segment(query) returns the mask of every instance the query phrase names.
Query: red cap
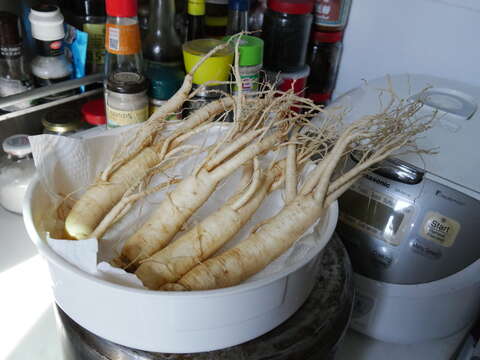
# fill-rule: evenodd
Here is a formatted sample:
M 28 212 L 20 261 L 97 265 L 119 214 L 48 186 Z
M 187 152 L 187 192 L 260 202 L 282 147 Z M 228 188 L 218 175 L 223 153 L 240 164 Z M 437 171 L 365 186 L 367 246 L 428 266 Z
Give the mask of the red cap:
M 132 17 L 137 16 L 137 0 L 106 0 L 106 9 L 107 15 L 111 16 L 124 17 Z
M 310 91 L 307 95 L 307 97 L 314 101 L 316 103 L 324 103 L 330 100 L 331 98 L 331 93 L 310 93 Z
M 271 10 L 283 13 L 292 14 L 299 14 L 299 15 L 311 13 L 313 11 L 314 1 L 312 0 L 268 0 L 268 6 Z
M 86 103 L 82 106 L 81 111 L 83 115 L 86 122 L 93 125 L 102 125 L 106 123 L 105 103 L 103 98 L 99 98 L 101 99 L 92 100 Z
M 315 42 L 322 43 L 333 43 L 342 41 L 343 35 L 343 31 L 333 32 L 319 32 L 315 31 L 313 32 L 312 33 L 312 37 Z

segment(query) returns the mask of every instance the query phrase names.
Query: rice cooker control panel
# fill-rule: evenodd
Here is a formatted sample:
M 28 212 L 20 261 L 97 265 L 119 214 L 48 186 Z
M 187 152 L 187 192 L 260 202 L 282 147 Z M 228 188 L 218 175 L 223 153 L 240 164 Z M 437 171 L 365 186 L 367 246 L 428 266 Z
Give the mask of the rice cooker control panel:
M 337 231 L 347 248 L 355 271 L 367 277 L 384 282 L 400 284 L 414 284 L 434 281 L 456 273 L 480 258 L 480 243 L 477 233 L 478 222 L 480 211 L 480 202 L 454 189 L 436 182 L 411 169 L 410 176 L 395 176 L 396 172 L 404 174 L 405 164 L 402 171 L 398 171 L 397 165 L 390 164 L 382 170 L 368 173 L 351 187 L 339 200 L 340 213 Z

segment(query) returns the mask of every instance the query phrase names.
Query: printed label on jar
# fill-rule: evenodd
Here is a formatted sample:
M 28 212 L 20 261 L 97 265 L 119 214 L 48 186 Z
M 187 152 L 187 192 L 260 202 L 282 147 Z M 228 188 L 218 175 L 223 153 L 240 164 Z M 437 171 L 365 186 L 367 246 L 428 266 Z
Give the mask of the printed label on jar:
M 63 40 L 61 38 L 60 40 L 50 41 L 44 41 L 36 40 L 37 47 L 37 51 L 38 55 L 46 57 L 55 57 L 64 54 L 63 44 Z
M 127 111 L 115 109 L 107 105 L 106 108 L 107 123 L 107 127 L 113 127 L 124 126 L 142 122 L 147 121 L 149 113 L 148 105 L 140 109 Z
M 105 43 L 105 47 L 108 52 L 113 54 L 122 55 L 132 55 L 140 52 L 140 33 L 139 29 L 138 24 L 128 25 L 121 25 L 107 24 L 106 28 Z
M 23 45 L 19 44 L 18 45 L 4 46 L 0 47 L 0 58 L 7 59 L 11 59 L 18 58 L 21 56 L 22 52 L 22 46 Z
M 83 29 L 88 35 L 87 61 L 87 62 L 95 64 L 104 64 L 105 48 L 105 24 L 84 24 Z
M 424 238 L 446 247 L 451 247 L 454 243 L 461 226 L 456 220 L 447 217 L 439 213 L 430 211 L 426 215 L 422 224 L 421 229 L 420 235 Z
M 242 91 L 249 92 L 254 92 L 258 90 L 259 77 L 258 73 L 254 75 L 241 75 L 242 85 Z M 235 84 L 233 89 L 235 94 L 237 91 L 237 87 Z
M 345 27 L 351 3 L 351 0 L 316 0 L 315 9 L 315 24 L 320 26 L 335 27 Z

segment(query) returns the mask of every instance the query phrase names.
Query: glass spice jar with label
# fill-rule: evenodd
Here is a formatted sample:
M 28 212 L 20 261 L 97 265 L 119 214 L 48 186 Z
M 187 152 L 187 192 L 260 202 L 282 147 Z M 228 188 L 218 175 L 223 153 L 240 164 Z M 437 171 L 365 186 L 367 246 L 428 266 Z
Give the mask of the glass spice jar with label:
M 143 122 L 147 120 L 149 115 L 149 103 L 147 93 L 147 83 L 146 79 L 143 75 L 133 72 L 115 72 L 110 75 L 107 81 L 105 92 L 106 115 L 107 119 L 107 127 L 111 128 Z

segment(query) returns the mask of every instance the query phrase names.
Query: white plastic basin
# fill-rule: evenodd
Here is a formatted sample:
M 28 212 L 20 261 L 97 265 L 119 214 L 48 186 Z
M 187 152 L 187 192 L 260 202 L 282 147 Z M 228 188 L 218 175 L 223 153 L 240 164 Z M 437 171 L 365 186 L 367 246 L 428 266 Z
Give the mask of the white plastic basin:
M 81 326 L 103 338 L 125 346 L 146 351 L 169 353 L 186 353 L 211 351 L 243 343 L 270 331 L 294 314 L 307 298 L 313 287 L 320 253 L 333 234 L 338 219 L 338 206 L 336 202 L 331 205 L 312 236 L 317 236 L 320 244 L 318 251 L 309 253 L 302 262 L 289 267 L 267 278 L 224 289 L 192 292 L 162 292 L 131 288 L 101 280 L 83 271 L 69 263 L 51 249 L 45 240 L 42 225 L 42 216 L 45 209 L 50 206 L 49 199 L 41 183 L 36 179 L 30 184 L 24 203 L 24 220 L 28 233 L 49 266 L 55 300 L 65 313 Z

